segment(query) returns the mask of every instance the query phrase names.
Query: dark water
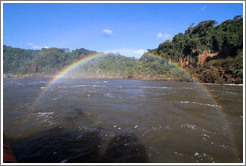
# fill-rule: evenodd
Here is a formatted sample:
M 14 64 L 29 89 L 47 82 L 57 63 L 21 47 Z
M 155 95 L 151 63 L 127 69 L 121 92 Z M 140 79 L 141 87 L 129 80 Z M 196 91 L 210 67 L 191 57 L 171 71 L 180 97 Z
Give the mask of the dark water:
M 242 162 L 243 154 L 243 86 L 227 85 L 204 85 L 212 95 L 216 102 L 211 97 L 200 85 L 193 83 L 154 81 L 128 80 L 104 79 L 61 79 L 48 89 L 44 88 L 50 79 L 38 78 L 26 78 L 20 79 L 6 78 L 4 82 L 3 117 L 4 131 L 11 143 L 19 162 L 146 162 L 172 163 L 201 162 Z M 38 101 L 37 96 L 43 91 L 45 91 Z

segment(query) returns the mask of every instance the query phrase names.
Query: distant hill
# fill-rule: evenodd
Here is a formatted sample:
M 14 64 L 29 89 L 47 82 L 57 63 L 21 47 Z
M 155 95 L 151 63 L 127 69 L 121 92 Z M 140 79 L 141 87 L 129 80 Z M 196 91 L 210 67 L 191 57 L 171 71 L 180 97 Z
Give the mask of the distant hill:
M 3 49 L 3 69 L 5 73 L 22 74 L 34 73 L 55 74 L 65 67 L 66 66 L 82 58 L 85 56 L 96 53 L 96 51 L 92 51 L 82 48 L 74 50 L 70 52 L 69 53 L 69 49 L 61 48 L 44 48 L 41 50 L 31 50 L 9 47 L 11 46 L 5 46 L 4 44 Z
M 72 50 L 71 53 L 68 49 L 60 48 L 44 48 L 41 50 L 30 50 L 18 48 L 14 48 L 9 46 L 4 45 L 3 64 L 4 73 L 13 74 L 25 75 L 26 74 L 32 74 L 55 75 L 60 71 L 67 66 L 79 60 L 84 57 L 97 53 L 96 51 L 91 51 L 83 48 Z M 73 74 L 81 75 L 85 76 L 86 75 L 90 77 L 113 77 L 126 78 L 130 72 L 136 68 L 138 59 L 127 57 L 118 54 L 114 54 L 106 54 L 94 60 L 91 60 L 74 70 Z
M 186 80 L 187 76 L 183 76 L 183 73 L 173 66 L 169 65 L 162 61 L 148 57 L 147 55 L 143 55 L 139 60 L 134 58 L 126 57 L 119 54 L 108 53 L 97 58 L 88 61 L 79 66 L 72 71 L 68 77 L 113 78 L 141 79 L 145 79 L 170 80 Z M 93 51 L 87 50 L 83 48 L 74 50 L 70 52 L 68 49 L 52 48 L 44 48 L 41 50 L 30 50 L 15 48 L 8 46 L 4 46 L 4 73 L 11 74 L 16 74 L 20 76 L 26 75 L 33 76 L 50 76 L 55 75 L 61 71 L 62 69 L 88 55 L 94 54 L 97 52 Z
M 39 54 L 40 50 L 30 50 L 18 48 L 14 48 L 9 46 L 5 46 L 4 44 L 3 49 L 3 71 L 6 73 L 19 73 L 23 68 L 24 67 L 30 63 L 31 63 L 34 58 Z
M 110 53 L 99 57 L 99 58 L 92 60 L 82 65 L 77 71 L 79 70 L 79 73 L 84 74 L 89 74 L 90 76 L 99 77 L 105 77 L 124 78 L 128 78 L 130 73 L 134 71 L 136 71 L 137 63 L 138 65 L 138 60 L 134 58 L 126 57 L 119 54 L 116 54 Z

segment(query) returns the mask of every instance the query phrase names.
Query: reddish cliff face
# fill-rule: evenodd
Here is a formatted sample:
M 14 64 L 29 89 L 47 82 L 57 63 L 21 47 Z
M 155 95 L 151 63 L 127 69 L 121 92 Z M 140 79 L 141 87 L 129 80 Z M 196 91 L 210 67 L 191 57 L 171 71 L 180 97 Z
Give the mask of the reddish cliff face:
M 206 50 L 202 52 L 204 53 L 203 54 L 199 54 L 198 59 L 198 61 L 197 66 L 204 65 L 206 62 L 208 57 L 212 58 L 213 57 L 219 55 L 219 52 L 211 53 L 209 51 L 209 54 L 207 50 Z
M 204 50 L 203 53 L 198 55 L 198 59 L 197 66 L 204 65 L 208 59 L 209 58 L 211 58 L 215 56 L 219 55 L 219 52 L 211 53 L 206 50 Z M 179 61 L 181 65 L 181 68 L 185 68 L 183 67 L 188 66 L 190 65 L 189 58 L 188 56 L 188 60 L 186 57 L 186 59 L 180 58 Z
M 181 64 L 181 68 L 184 68 L 185 66 L 189 66 L 190 62 L 189 63 L 189 58 L 190 58 L 188 54 L 188 60 L 187 58 L 185 59 L 181 58 L 179 59 Z

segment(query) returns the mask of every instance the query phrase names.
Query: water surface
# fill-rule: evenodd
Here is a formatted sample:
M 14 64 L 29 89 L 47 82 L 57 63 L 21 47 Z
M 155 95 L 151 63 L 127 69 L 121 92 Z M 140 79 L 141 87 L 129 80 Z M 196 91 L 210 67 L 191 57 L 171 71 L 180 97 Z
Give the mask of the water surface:
M 243 86 L 227 85 L 204 84 L 211 96 L 197 83 L 154 81 L 111 79 L 61 79 L 49 88 L 44 89 L 50 80 L 46 78 L 6 78 L 3 85 L 3 118 L 4 132 L 8 136 L 19 161 L 24 162 L 153 162 L 163 163 L 170 162 L 174 163 L 199 162 L 242 162 L 243 140 Z M 37 96 L 45 91 L 38 100 Z

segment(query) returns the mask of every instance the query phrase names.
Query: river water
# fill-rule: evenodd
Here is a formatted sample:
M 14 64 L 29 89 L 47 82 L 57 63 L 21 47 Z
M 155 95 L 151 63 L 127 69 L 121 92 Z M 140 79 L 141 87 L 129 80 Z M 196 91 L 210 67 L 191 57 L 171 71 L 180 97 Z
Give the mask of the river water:
M 55 162 L 73 162 L 77 163 L 84 162 L 88 163 L 93 162 L 139 162 L 168 163 L 219 162 L 242 162 L 243 156 L 243 85 L 228 85 L 206 84 L 200 85 L 196 83 L 115 79 L 60 79 L 53 84 L 49 88 L 45 88 L 51 79 L 45 78 L 6 78 L 3 83 L 3 129 L 13 148 L 19 162 L 32 162 L 36 163 Z

